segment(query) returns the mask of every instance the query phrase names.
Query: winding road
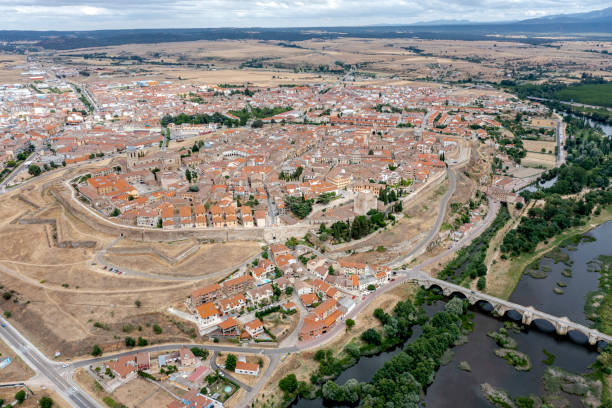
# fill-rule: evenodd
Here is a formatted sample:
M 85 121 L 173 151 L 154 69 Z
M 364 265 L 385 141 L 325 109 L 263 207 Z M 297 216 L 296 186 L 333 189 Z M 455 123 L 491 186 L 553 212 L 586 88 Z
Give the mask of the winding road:
M 0 330 L 0 337 L 29 365 L 35 370 L 37 379 L 51 386 L 73 406 L 81 408 L 101 408 L 97 401 L 80 389 L 72 379 L 75 369 L 133 354 L 134 350 L 111 354 L 100 357 L 78 360 L 64 366 L 60 363 L 51 361 L 6 321 L 2 319 L 3 326 Z M 248 393 L 241 406 L 246 405 L 255 398 L 261 389 L 268 381 L 284 355 L 310 349 L 317 348 L 329 341 L 344 330 L 345 325 L 340 323 L 322 337 L 295 345 L 285 342 L 278 348 L 228 346 L 220 345 L 209 345 L 201 346 L 214 352 L 212 365 L 217 352 L 258 353 L 268 356 L 270 363 L 255 387 L 251 387 L 241 384 Z M 446 168 L 450 186 L 440 202 L 440 209 L 433 227 L 420 243 L 407 254 L 391 262 L 389 266 L 396 268 L 425 251 L 427 247 L 438 234 L 444 220 L 448 204 L 456 189 L 455 166 Z M 413 271 L 439 260 L 466 245 L 488 227 L 497 213 L 500 204 L 493 201 L 486 218 L 459 242 L 442 253 L 416 266 Z M 368 296 L 350 311 L 345 318 L 353 318 L 366 308 L 374 298 L 410 280 L 409 271 L 399 271 L 396 279 Z M 137 349 L 141 351 L 155 352 L 173 350 L 182 347 L 195 347 L 194 343 L 156 345 Z M 103 265 L 102 259 L 105 251 L 117 241 L 110 244 L 97 254 L 96 260 Z M 197 280 L 201 277 L 176 277 L 170 280 Z M 12 275 L 12 271 L 0 264 L 0 270 Z M 79 291 L 79 293 L 89 293 L 89 291 Z M 100 216 L 90 210 L 94 216 Z M 38 284 L 32 281 L 27 283 Z

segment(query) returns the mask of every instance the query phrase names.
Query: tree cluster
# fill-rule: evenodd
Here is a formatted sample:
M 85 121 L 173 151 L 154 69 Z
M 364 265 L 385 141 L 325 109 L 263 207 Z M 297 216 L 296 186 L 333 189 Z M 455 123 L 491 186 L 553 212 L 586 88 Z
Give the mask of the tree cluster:
M 211 115 L 205 114 L 198 114 L 190 115 L 183 113 L 176 116 L 168 115 L 164 115 L 161 119 L 161 123 L 162 127 L 167 127 L 171 122 L 177 125 L 186 124 L 202 124 L 215 123 L 229 127 L 233 127 L 238 126 L 239 122 L 217 112 Z
M 285 196 L 285 203 L 293 214 L 300 219 L 305 218 L 312 210 L 313 199 L 306 200 L 303 195 L 299 197 L 291 196 Z
M 360 401 L 360 407 L 382 408 L 387 407 L 418 407 L 420 396 L 427 386 L 433 382 L 436 369 L 440 366 L 440 358 L 454 343 L 461 335 L 461 321 L 460 317 L 464 315 L 466 308 L 460 298 L 447 303 L 444 311 L 438 312 L 428 323 L 423 326 L 423 333 L 419 338 L 407 345 L 403 351 L 384 364 L 382 368 L 377 371 L 370 383 L 360 383 L 355 380 L 350 380 L 341 386 L 331 381 L 327 381 L 322 388 L 321 393 L 324 400 L 352 405 Z M 394 311 L 394 316 L 407 314 L 417 319 L 417 309 L 409 302 L 400 302 Z M 377 317 L 382 320 L 388 321 L 393 318 L 382 311 L 376 312 Z
M 386 227 L 385 214 L 376 210 L 370 210 L 367 215 L 356 216 L 351 223 L 350 219 L 346 221 L 338 221 L 334 223 L 328 228 L 324 223 L 319 226 L 319 238 L 324 241 L 328 239 L 331 235 L 335 243 L 348 242 L 354 239 L 359 239 L 364 237 L 377 230 Z

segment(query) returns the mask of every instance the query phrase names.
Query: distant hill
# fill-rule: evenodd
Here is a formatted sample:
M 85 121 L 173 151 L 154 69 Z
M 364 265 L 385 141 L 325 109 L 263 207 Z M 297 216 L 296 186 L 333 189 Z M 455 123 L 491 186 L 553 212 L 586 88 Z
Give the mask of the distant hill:
M 0 50 L 21 50 L 25 48 L 38 47 L 46 49 L 70 49 L 130 44 L 230 39 L 243 40 L 269 40 L 289 42 L 315 39 L 332 39 L 341 37 L 358 38 L 409 38 L 474 41 L 491 39 L 490 35 L 496 35 L 496 41 L 517 41 L 534 44 L 551 43 L 550 39 L 543 38 L 542 34 L 557 35 L 578 34 L 583 38 L 603 41 L 612 39 L 612 7 L 602 10 L 575 14 L 555 15 L 513 22 L 478 23 L 462 20 L 443 20 L 407 25 L 384 25 L 345 27 L 257 28 L 146 29 L 103 30 L 91 31 L 0 31 Z M 518 34 L 525 35 L 520 38 L 503 38 Z M 28 41 L 26 45 L 19 42 Z
M 565 24 L 594 23 L 603 23 L 612 24 L 612 6 L 605 9 L 582 13 L 550 15 L 538 18 L 523 20 L 518 23 L 520 24 Z

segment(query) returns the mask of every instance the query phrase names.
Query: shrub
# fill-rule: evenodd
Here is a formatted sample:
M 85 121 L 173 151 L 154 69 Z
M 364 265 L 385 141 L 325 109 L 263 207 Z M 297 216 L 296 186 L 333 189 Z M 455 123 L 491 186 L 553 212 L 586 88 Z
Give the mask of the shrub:
M 18 401 L 17 402 L 21 404 L 26 398 L 26 393 L 24 390 L 20 390 L 15 394 L 14 398 Z
M 92 348 L 92 350 L 91 354 L 96 357 L 102 355 L 102 351 L 98 344 L 94 344 Z
M 225 367 L 227 370 L 234 371 L 236 366 L 237 360 L 236 356 L 233 354 L 228 354 L 228 355 L 225 362 Z
M 43 397 L 39 400 L 39 406 L 42 408 L 51 408 L 53 405 L 54 404 L 53 400 L 49 397 L 45 397 L 47 396 Z
M 363 332 L 361 336 L 362 340 L 369 344 L 374 345 L 380 345 L 382 341 L 382 338 L 380 333 L 374 329 L 372 327 L 364 332 Z

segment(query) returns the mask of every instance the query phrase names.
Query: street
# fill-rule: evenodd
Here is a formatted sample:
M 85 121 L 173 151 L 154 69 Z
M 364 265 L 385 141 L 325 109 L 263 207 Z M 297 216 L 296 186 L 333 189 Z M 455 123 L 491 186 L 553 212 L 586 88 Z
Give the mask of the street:
M 80 389 L 71 379 L 71 372 L 61 369 L 61 363 L 52 362 L 45 356 L 33 345 L 26 339 L 4 318 L 0 318 L 4 327 L 0 328 L 0 338 L 16 352 L 23 361 L 33 368 L 36 373 L 37 377 L 41 377 L 42 382 L 47 383 L 60 395 L 74 406 L 81 408 L 102 408 L 97 402 L 85 392 Z M 64 378 L 61 374 L 69 374 L 68 379 Z

